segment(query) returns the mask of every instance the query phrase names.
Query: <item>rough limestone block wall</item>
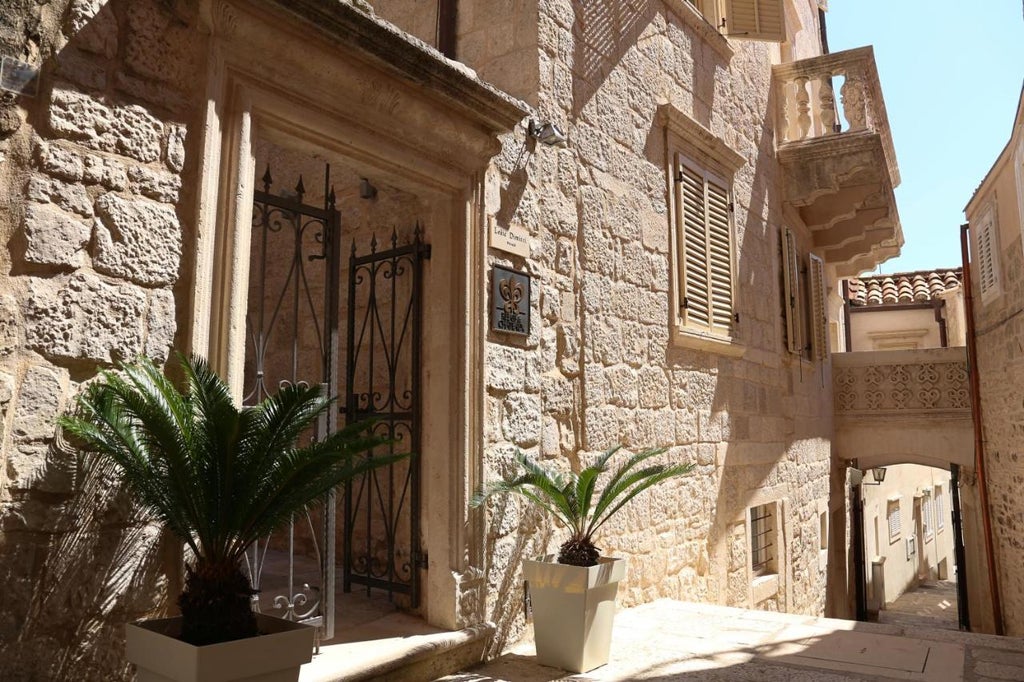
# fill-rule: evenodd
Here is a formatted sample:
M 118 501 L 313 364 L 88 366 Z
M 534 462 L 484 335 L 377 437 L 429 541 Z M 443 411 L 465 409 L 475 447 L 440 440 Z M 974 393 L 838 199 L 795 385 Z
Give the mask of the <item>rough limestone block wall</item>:
M 114 483 L 113 475 L 55 439 L 55 418 L 68 408 L 79 384 L 101 367 L 145 353 L 163 362 L 175 340 L 181 283 L 191 216 L 181 207 L 192 203 L 185 132 L 203 112 L 196 95 L 202 89 L 203 58 L 193 15 L 156 0 L 3 1 L 0 8 L 5 20 L 1 43 L 4 53 L 42 67 L 38 96 L 5 99 L 0 134 L 0 196 L 4 197 L 0 218 L 0 381 L 0 614 L 0 653 L 4 679 L 112 680 L 127 677 L 122 648 L 123 624 L 165 606 L 169 560 L 157 529 L 145 523 Z
M 819 363 L 793 361 L 784 352 L 779 284 L 780 170 L 775 166 L 768 96 L 773 46 L 734 41 L 735 55 L 729 61 L 678 14 L 681 3 L 578 2 L 545 0 L 539 3 L 540 118 L 564 123 L 570 139 L 564 150 L 531 145 L 519 131 L 506 137 L 489 184 L 486 204 L 493 221 L 526 227 L 534 240 L 528 260 L 491 250 L 490 262 L 524 269 L 533 275 L 531 336 L 522 340 L 491 333 L 486 350 L 485 477 L 508 474 L 516 448 L 546 459 L 551 466 L 579 466 L 610 445 L 669 446 L 668 460 L 696 462 L 696 472 L 646 495 L 603 530 L 600 544 L 605 553 L 628 557 L 629 569 L 619 602 L 627 606 L 663 597 L 753 606 L 745 510 L 760 501 L 778 501 L 783 510 L 786 557 L 779 592 L 760 607 L 819 615 L 824 610 L 825 573 L 820 561 L 818 509 L 829 498 L 830 370 Z M 655 110 L 666 101 L 704 125 L 748 160 L 735 176 L 738 296 L 746 354 L 741 360 L 674 346 L 669 335 L 670 250 L 663 135 Z M 520 502 L 493 505 L 487 541 L 490 617 L 499 624 L 498 644 L 519 631 L 520 559 L 556 547 L 562 532 L 518 515 Z
M 1024 573 L 1019 569 L 1024 563 L 1024 505 L 1020 504 L 1024 487 L 1024 450 L 1021 446 L 1024 418 L 1020 389 L 1024 376 L 1024 356 L 1020 341 L 1024 336 L 1024 319 L 1017 314 L 1024 291 L 1024 259 L 1020 237 L 1016 236 L 1010 243 L 1002 243 L 1000 266 L 1002 295 L 989 303 L 982 302 L 976 283 L 974 294 L 980 383 L 986 470 L 995 555 L 1006 635 L 1017 636 L 1024 634 Z

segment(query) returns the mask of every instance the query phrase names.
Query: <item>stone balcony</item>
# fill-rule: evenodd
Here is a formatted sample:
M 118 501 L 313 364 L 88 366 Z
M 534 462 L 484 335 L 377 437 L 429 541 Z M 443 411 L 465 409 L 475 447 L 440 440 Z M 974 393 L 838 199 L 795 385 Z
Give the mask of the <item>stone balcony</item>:
M 973 468 L 973 436 L 966 355 L 964 346 L 921 350 L 852 352 L 832 354 L 835 426 L 834 456 L 840 459 L 857 459 L 859 468 L 864 469 L 896 463 L 914 463 L 947 468 L 951 462 Z
M 777 155 L 784 170 L 785 200 L 796 209 L 814 236 L 814 249 L 820 249 L 826 262 L 835 266 L 837 277 L 855 276 L 898 254 L 904 242 L 893 190 L 901 181 L 872 47 L 864 47 L 773 66 L 776 100 Z M 836 107 L 836 92 L 840 95 L 841 107 Z

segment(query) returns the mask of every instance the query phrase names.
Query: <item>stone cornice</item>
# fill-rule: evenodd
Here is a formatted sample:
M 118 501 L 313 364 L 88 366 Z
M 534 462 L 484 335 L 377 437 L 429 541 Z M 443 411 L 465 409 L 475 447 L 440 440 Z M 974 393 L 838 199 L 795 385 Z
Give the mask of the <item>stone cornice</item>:
M 658 122 L 683 139 L 705 155 L 724 165 L 730 173 L 734 173 L 746 163 L 746 159 L 730 147 L 720 138 L 686 114 L 674 106 L 666 103 L 658 107 L 657 118 Z
M 422 41 L 348 3 L 335 0 L 271 0 L 271 4 L 293 16 L 314 31 L 343 49 L 359 51 L 383 67 L 399 74 L 405 79 L 423 85 L 427 90 L 444 96 L 451 104 L 495 132 L 510 130 L 525 117 L 534 112 L 530 106 L 480 79 L 471 69 L 444 56 Z

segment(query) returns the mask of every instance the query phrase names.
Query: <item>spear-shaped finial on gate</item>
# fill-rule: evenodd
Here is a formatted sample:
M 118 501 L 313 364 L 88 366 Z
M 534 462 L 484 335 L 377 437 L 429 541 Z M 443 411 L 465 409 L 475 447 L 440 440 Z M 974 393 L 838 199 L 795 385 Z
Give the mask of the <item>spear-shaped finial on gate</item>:
M 298 182 L 295 188 L 297 195 L 297 202 L 302 203 L 303 198 L 305 191 L 302 175 L 300 174 Z
M 391 237 L 391 241 L 392 249 L 397 248 L 397 242 L 398 238 L 397 231 L 397 227 L 393 226 L 392 236 Z
M 269 162 L 262 178 L 262 182 L 264 183 L 264 192 L 269 193 L 270 187 L 273 181 L 272 179 Z

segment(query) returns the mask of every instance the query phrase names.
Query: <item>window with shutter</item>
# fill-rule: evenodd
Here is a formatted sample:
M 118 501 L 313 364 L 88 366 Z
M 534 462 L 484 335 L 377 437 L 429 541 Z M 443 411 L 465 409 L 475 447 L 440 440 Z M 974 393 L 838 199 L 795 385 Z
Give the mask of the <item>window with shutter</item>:
M 785 319 L 786 345 L 790 353 L 810 359 L 821 360 L 828 355 L 828 343 L 827 292 L 823 260 L 813 254 L 808 254 L 806 264 L 798 248 L 796 232 L 784 227 L 782 232 L 783 270 L 783 315 Z
M 933 499 L 929 493 L 925 492 L 922 502 L 923 532 L 926 540 L 932 538 L 934 531 L 934 512 Z
M 976 263 L 981 297 L 983 301 L 989 300 L 999 293 L 999 244 L 993 207 L 989 207 L 978 222 L 976 239 L 977 251 L 974 261 Z
M 936 486 L 934 495 L 936 510 L 936 527 L 938 531 L 944 530 L 945 525 L 944 519 L 945 513 L 945 505 L 941 486 Z
M 671 286 L 671 338 L 673 345 L 736 356 L 744 354 L 742 317 L 740 316 L 735 265 L 737 261 L 732 177 L 747 162 L 745 158 L 691 117 L 670 105 L 661 105 L 658 112 L 658 120 L 666 127 L 666 179 L 671 187 L 669 211 Z
M 887 504 L 887 518 L 890 544 L 900 539 L 902 530 L 901 525 L 900 505 L 898 500 L 889 500 Z
M 800 288 L 800 263 L 797 248 L 795 233 L 788 228 L 783 228 L 783 235 L 784 306 L 786 325 L 786 335 L 788 351 L 795 354 L 801 354 L 805 346 L 802 331 L 803 316 L 801 311 L 802 299 Z
M 828 354 L 827 330 L 828 326 L 827 305 L 827 293 L 823 260 L 813 254 L 809 254 L 809 272 L 811 299 L 811 337 L 812 355 L 815 360 L 823 360 Z
M 676 165 L 676 178 L 677 230 L 680 321 L 683 327 L 696 332 L 727 340 L 732 337 L 735 320 L 734 303 L 732 218 L 729 184 L 678 154 Z
M 786 37 L 783 0 L 724 0 L 724 16 L 725 32 L 728 37 L 776 42 L 784 42 Z

